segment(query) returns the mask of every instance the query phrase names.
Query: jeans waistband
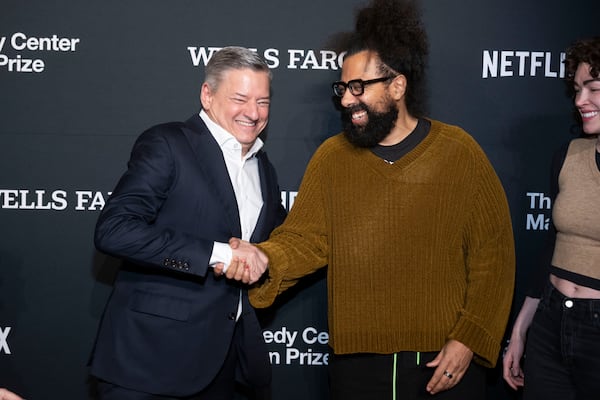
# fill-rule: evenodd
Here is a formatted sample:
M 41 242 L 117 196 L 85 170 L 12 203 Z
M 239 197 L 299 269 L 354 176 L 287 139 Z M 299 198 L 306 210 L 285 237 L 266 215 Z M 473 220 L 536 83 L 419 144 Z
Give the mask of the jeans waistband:
M 548 308 L 566 311 L 575 316 L 582 318 L 592 318 L 596 319 L 600 317 L 600 299 L 589 299 L 571 298 L 564 295 L 549 282 L 544 291 L 541 301 Z

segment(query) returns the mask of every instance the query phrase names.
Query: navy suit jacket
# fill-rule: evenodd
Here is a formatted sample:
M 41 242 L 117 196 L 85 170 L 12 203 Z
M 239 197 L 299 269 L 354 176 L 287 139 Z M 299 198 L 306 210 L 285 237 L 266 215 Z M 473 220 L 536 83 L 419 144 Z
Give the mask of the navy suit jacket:
M 242 287 L 243 315 L 237 323 L 243 334 L 241 371 L 248 384 L 265 385 L 270 381 L 270 366 L 266 349 L 254 311 L 248 301 L 247 292 L 240 284 L 222 277 L 216 278 L 208 265 L 214 241 L 227 242 L 230 237 L 242 237 L 237 203 L 221 150 L 199 115 L 194 115 L 184 123 L 176 122 L 154 126 L 140 135 L 133 148 L 127 170 L 120 180 L 99 217 L 95 233 L 95 243 L 98 250 L 124 259 L 102 319 L 91 360 L 91 373 L 96 377 L 127 388 L 157 394 L 184 396 L 199 392 L 209 384 L 221 367 L 229 348 L 236 323 L 235 318 Z M 262 193 L 264 203 L 251 242 L 265 241 L 271 232 L 285 217 L 275 171 L 264 151 L 259 151 L 257 155 Z

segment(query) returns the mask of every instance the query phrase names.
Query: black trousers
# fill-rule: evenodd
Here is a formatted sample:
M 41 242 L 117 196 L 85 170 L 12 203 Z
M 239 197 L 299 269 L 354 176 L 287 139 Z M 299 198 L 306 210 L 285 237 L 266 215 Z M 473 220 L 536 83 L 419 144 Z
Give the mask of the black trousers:
M 220 371 L 211 383 L 205 389 L 198 393 L 190 396 L 180 397 L 176 397 L 152 394 L 128 389 L 112 383 L 104 381 L 98 381 L 98 400 L 230 400 L 234 399 L 235 389 L 235 377 L 236 367 L 238 359 L 236 342 L 239 338 L 240 330 L 236 328 L 233 340 L 226 358 Z
M 331 398 L 335 400 L 418 400 L 422 399 L 457 400 L 480 400 L 485 399 L 486 386 L 485 369 L 472 362 L 461 381 L 453 388 L 439 393 L 433 396 L 426 391 L 426 385 L 433 375 L 434 369 L 424 365 L 436 358 L 437 352 L 416 353 L 412 352 L 399 352 L 394 360 L 394 354 L 368 354 L 334 355 L 330 359 L 329 367 L 330 373 L 330 390 Z

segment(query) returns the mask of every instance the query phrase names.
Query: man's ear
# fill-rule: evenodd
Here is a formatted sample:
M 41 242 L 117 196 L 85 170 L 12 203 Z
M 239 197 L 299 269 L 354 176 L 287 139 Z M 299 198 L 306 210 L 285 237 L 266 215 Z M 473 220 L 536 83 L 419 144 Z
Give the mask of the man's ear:
M 391 95 L 394 100 L 400 100 L 404 96 L 406 92 L 407 82 L 405 75 L 400 74 L 393 79 L 389 86 L 390 87 Z
M 204 110 L 210 109 L 210 105 L 212 101 L 212 93 L 210 88 L 208 84 L 207 83 L 203 83 L 201 88 L 200 99 L 202 106 Z

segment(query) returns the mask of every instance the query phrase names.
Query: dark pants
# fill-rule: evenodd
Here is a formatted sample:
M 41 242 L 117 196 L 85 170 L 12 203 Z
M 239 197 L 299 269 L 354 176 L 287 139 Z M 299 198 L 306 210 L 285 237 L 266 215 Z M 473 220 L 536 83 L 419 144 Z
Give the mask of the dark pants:
M 362 354 L 335 356 L 330 358 L 330 388 L 331 398 L 335 400 L 413 400 L 428 399 L 451 400 L 481 400 L 485 398 L 486 384 L 485 369 L 477 364 L 471 363 L 461 381 L 455 387 L 432 396 L 426 390 L 426 386 L 433 374 L 434 368 L 426 367 L 426 363 L 433 360 L 438 353 L 434 352 L 421 353 L 407 352 L 400 352 L 397 357 L 394 367 L 394 355 L 368 354 Z
M 238 358 L 236 342 L 239 338 L 240 333 L 240 329 L 236 328 L 233 340 L 226 358 L 221 369 L 210 385 L 200 392 L 191 396 L 177 397 L 158 395 L 132 390 L 104 381 L 99 381 L 97 385 L 98 391 L 98 400 L 231 400 L 234 398 L 235 386 L 235 378 L 236 366 Z
M 566 400 L 600 399 L 600 300 L 569 299 L 551 285 L 548 285 L 540 302 L 529 330 L 526 348 L 524 399 Z

